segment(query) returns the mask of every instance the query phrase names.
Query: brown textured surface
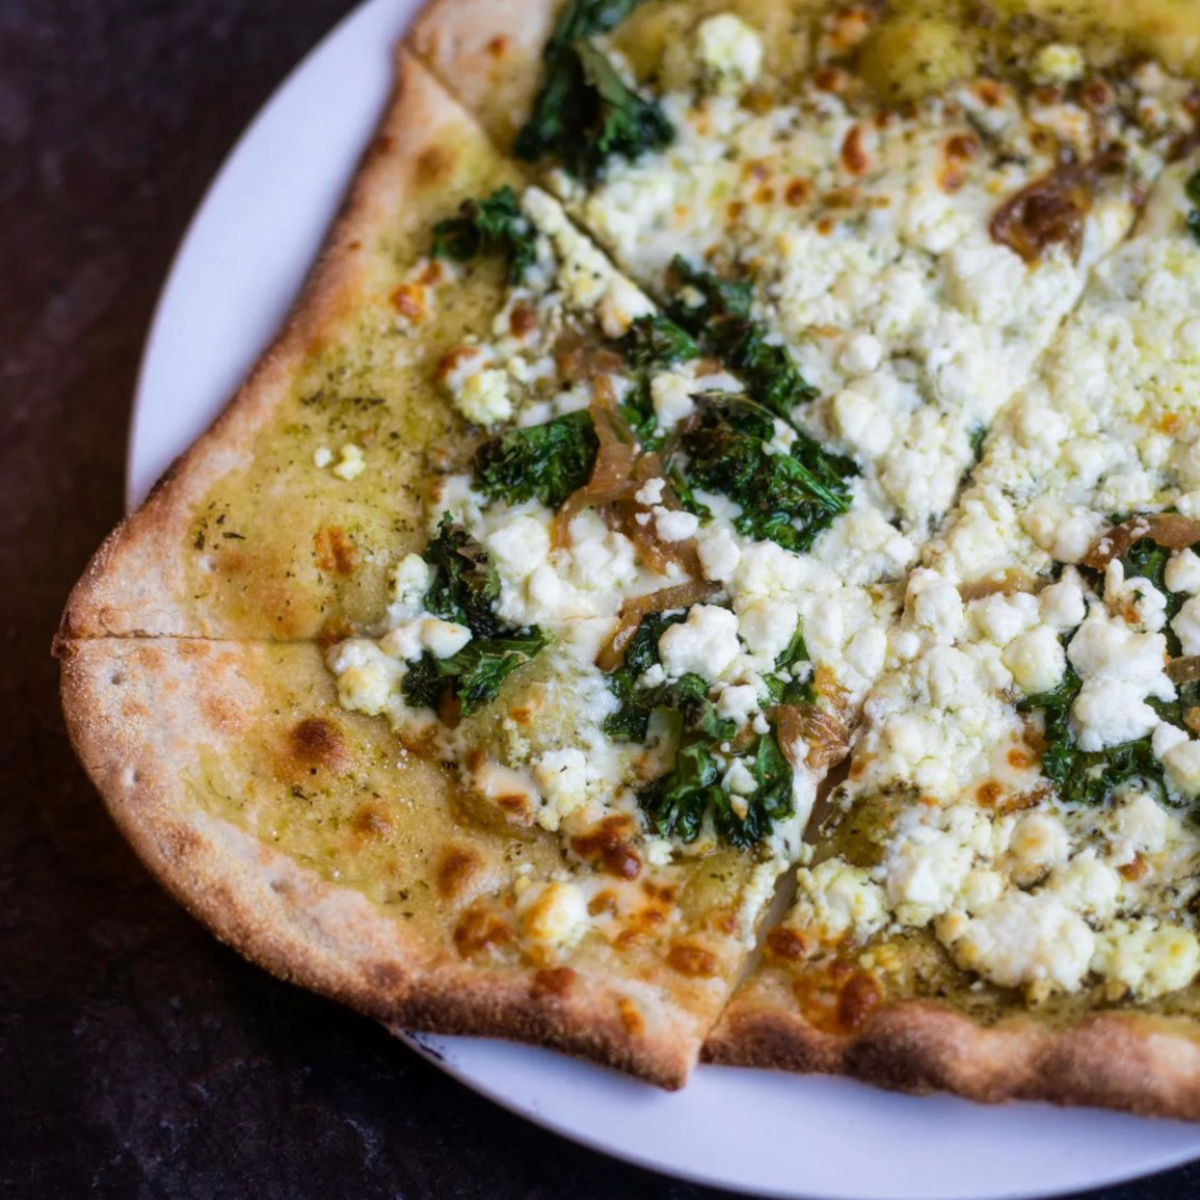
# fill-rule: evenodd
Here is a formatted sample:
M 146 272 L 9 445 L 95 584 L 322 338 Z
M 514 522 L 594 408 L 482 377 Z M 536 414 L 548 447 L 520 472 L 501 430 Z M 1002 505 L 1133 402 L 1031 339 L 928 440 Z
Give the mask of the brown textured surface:
M 220 946 L 150 881 L 109 825 L 68 748 L 57 707 L 56 672 L 47 647 L 68 588 L 119 511 L 128 403 L 145 326 L 175 243 L 225 150 L 279 78 L 348 6 L 339 0 L 2 0 L 0 20 L 0 482 L 9 519 L 0 543 L 0 629 L 3 633 L 0 862 L 0 1193 L 7 1197 L 361 1197 L 614 1200 L 706 1195 L 606 1161 L 525 1125 L 447 1080 L 366 1021 L 263 975 Z M 1200 1170 L 1105 1193 L 1107 1200 L 1184 1200 L 1200 1192 Z

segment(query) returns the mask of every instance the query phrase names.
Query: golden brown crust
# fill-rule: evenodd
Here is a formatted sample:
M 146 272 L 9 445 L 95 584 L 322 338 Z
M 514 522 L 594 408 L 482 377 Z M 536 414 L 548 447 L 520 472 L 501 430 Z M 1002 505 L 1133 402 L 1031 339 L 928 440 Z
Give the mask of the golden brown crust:
M 350 743 L 374 737 L 362 719 L 339 713 L 316 646 L 243 645 L 186 640 L 100 640 L 61 642 L 63 700 L 72 743 L 121 831 L 161 883 L 190 911 L 239 952 L 280 977 L 321 992 L 397 1028 L 497 1036 L 540 1044 L 616 1067 L 670 1089 L 684 1084 L 705 1029 L 659 987 L 612 974 L 464 960 L 453 951 L 439 910 L 406 922 L 355 888 L 333 882 L 246 831 L 219 810 L 242 785 L 235 781 L 249 746 L 291 745 L 306 770 L 316 754 L 350 777 L 364 767 L 346 768 Z M 428 775 L 400 781 L 413 792 L 404 803 L 444 804 L 445 781 Z M 256 789 L 272 784 L 258 756 L 245 771 Z M 223 785 L 207 783 L 204 764 L 208 755 L 221 764 Z M 320 735 L 296 730 L 314 720 L 329 723 Z M 277 782 L 287 783 L 286 766 L 279 765 Z M 626 1019 L 634 1002 L 640 1021 Z
M 709 1062 L 851 1076 L 893 1090 L 915 1093 L 943 1090 L 986 1104 L 1020 1099 L 1115 1108 L 1140 1114 L 1200 1120 L 1200 1034 L 1192 1023 L 1131 1013 L 1098 1014 L 1071 1026 L 1053 1026 L 1028 1015 L 986 1028 L 944 1004 L 923 1000 L 900 1001 L 881 1008 L 852 1034 L 838 1035 L 819 1031 L 759 981 L 751 981 L 747 993 L 735 998 L 705 1044 L 703 1059 Z
M 540 56 L 564 0 L 522 0 L 518 3 L 497 3 L 493 0 L 433 0 L 416 19 L 408 35 L 408 45 L 476 117 L 498 145 L 507 149 L 527 116 L 540 79 Z

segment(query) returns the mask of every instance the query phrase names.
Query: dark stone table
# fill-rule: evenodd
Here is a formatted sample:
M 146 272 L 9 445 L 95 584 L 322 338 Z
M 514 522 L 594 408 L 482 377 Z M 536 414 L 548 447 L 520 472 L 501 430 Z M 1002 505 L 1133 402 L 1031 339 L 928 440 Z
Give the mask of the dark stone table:
M 233 140 L 277 82 L 348 6 L 347 0 L 0 0 L 0 492 L 10 520 L 0 539 L 0 797 L 0 1195 L 15 1200 L 61 1200 L 86 1194 L 114 1198 L 319 1198 L 657 1200 L 708 1195 L 586 1152 L 510 1116 L 451 1081 L 365 1020 L 268 977 L 220 946 L 158 890 L 114 832 L 70 752 L 60 718 L 49 644 L 67 589 L 120 512 L 127 416 L 141 344 L 156 295 L 186 221 Z M 1200 1194 L 1200 1169 L 1104 1193 L 1107 1200 L 1184 1200 Z

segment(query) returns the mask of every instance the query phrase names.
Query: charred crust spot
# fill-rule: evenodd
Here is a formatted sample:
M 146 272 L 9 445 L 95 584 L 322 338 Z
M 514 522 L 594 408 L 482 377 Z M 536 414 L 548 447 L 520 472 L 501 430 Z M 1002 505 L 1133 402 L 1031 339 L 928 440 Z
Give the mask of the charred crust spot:
M 632 1036 L 640 1036 L 645 1030 L 645 1019 L 635 1003 L 627 997 L 620 997 L 617 1002 L 618 1013 L 626 1032 Z
M 394 963 L 384 962 L 373 964 L 368 971 L 368 977 L 372 985 L 386 991 L 396 991 L 403 982 L 404 974 L 400 967 Z
M 497 35 L 490 40 L 486 45 L 486 50 L 490 57 L 497 59 L 502 58 L 507 55 L 511 46 L 510 39 L 505 35 Z
M 455 159 L 454 152 L 448 147 L 440 145 L 431 145 L 422 150 L 416 161 L 416 177 L 419 184 L 431 184 L 444 182 L 452 172 Z
M 173 824 L 165 832 L 162 840 L 169 859 L 180 861 L 190 857 L 201 848 L 201 839 L 198 834 L 184 826 Z
M 988 780 L 981 784 L 976 792 L 977 798 L 982 805 L 993 808 L 1002 796 L 1004 791 L 1003 787 L 998 781 Z
M 801 960 L 806 956 L 808 944 L 804 936 L 795 930 L 782 926 L 771 929 L 766 939 L 766 947 L 770 954 L 786 961 L 793 962 Z
M 293 727 L 288 736 L 290 750 L 296 759 L 308 766 L 334 768 L 344 764 L 347 752 L 345 738 L 338 724 L 329 718 L 316 716 L 302 719 Z
M 575 971 L 569 967 L 544 968 L 535 973 L 531 986 L 531 994 L 536 998 L 561 998 L 571 990 L 577 977 Z
M 848 172 L 854 175 L 860 175 L 866 172 L 869 166 L 869 160 L 862 142 L 862 131 L 860 125 L 854 125 L 847 133 L 842 144 L 840 154 L 842 164 Z
M 614 815 L 603 819 L 592 833 L 572 839 L 571 848 L 585 861 L 599 862 L 607 873 L 623 879 L 635 879 L 641 872 L 641 860 L 630 844 L 632 833 L 632 822 L 628 816 Z
M 352 542 L 344 530 L 337 526 L 327 525 L 320 528 L 314 536 L 314 557 L 319 568 L 326 573 L 344 577 L 351 575 L 358 565 L 358 553 Z
M 204 695 L 201 700 L 201 706 L 207 725 L 216 730 L 233 730 L 238 724 L 241 713 L 239 708 L 230 698 L 217 695 Z
M 512 942 L 514 934 L 509 925 L 497 915 L 480 908 L 470 908 L 460 919 L 454 931 L 454 943 L 461 957 L 467 958 L 474 956 L 490 946 L 497 946 Z
M 419 284 L 404 283 L 399 285 L 390 293 L 389 300 L 393 308 L 403 317 L 412 322 L 421 321 L 428 313 L 425 288 Z
M 386 814 L 375 804 L 369 803 L 363 805 L 357 809 L 351 821 L 351 826 L 356 833 L 368 838 L 380 838 L 388 836 L 392 831 L 391 823 Z
M 515 337 L 524 337 L 533 331 L 537 325 L 537 313 L 530 305 L 523 303 L 517 303 L 512 309 L 509 320 L 510 330 Z
M 857 1029 L 880 1004 L 882 1000 L 882 991 L 876 979 L 868 972 L 858 972 L 845 983 L 839 997 L 837 1011 L 838 1021 L 841 1027 L 848 1031 Z
M 451 898 L 463 892 L 482 864 L 481 860 L 477 854 L 463 847 L 451 846 L 443 852 L 436 871 L 436 884 L 439 894 L 446 898 Z
M 667 958 L 669 965 L 680 974 L 690 977 L 711 977 L 717 973 L 718 965 L 716 957 L 711 951 L 692 943 L 678 941 L 672 943 Z

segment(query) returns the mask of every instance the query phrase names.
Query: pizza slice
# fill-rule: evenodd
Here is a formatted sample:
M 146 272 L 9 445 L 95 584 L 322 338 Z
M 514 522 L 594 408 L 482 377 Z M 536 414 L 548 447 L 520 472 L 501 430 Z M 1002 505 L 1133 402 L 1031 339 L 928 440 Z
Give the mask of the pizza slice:
M 846 782 L 833 793 L 809 861 L 798 871 L 796 905 L 766 937 L 763 962 L 728 1010 L 707 1049 L 715 1060 L 848 1072 L 898 1088 L 946 1087 L 983 1100 L 1033 1097 L 1200 1117 L 1198 881 L 1200 842 L 1192 812 L 1200 787 L 1198 725 L 1200 486 L 1200 344 L 1194 311 L 1200 292 L 1198 158 L 1170 166 L 1149 199 L 1135 236 L 1095 270 L 1082 303 L 1050 350 L 1034 384 L 1004 414 L 989 436 L 983 460 L 951 519 L 909 581 L 905 612 L 889 643 L 889 669 L 867 699 Z
M 394 1027 L 499 1036 L 535 1042 L 602 1061 L 672 1088 L 682 1083 L 725 992 L 707 925 L 721 914 L 736 919 L 737 867 L 713 858 L 698 872 L 646 871 L 636 882 L 568 871 L 556 838 L 533 826 L 513 833 L 511 815 L 492 798 L 449 786 L 440 766 L 381 737 L 375 720 L 345 712 L 317 645 L 139 638 L 76 640 L 62 645 L 64 698 L 74 745 L 125 836 L 165 887 L 224 941 L 279 976 L 331 996 Z
M 127 829 L 173 887 L 211 919 L 206 882 L 169 844 L 194 820 L 213 841 L 209 860 L 264 837 L 308 879 L 308 898 L 364 888 L 382 927 L 396 916 L 367 879 L 375 848 L 393 865 L 416 851 L 398 811 L 425 797 L 414 817 L 435 845 L 452 824 L 459 840 L 437 856 L 457 863 L 477 841 L 487 866 L 458 894 L 447 885 L 405 972 L 401 942 L 392 957 L 397 1016 L 420 1010 L 425 1027 L 501 1032 L 570 1046 L 672 1086 L 682 1082 L 745 959 L 779 874 L 794 860 L 820 777 L 843 755 L 854 702 L 874 676 L 897 595 L 894 580 L 868 569 L 847 582 L 807 551 L 850 519 L 894 542 L 896 532 L 853 492 L 854 463 L 825 451 L 661 311 L 584 236 L 549 192 L 519 186 L 428 73 L 408 59 L 395 106 L 326 262 L 282 342 L 208 437 L 104 549 L 72 599 L 58 647 L 68 665 L 66 708 L 86 762 Z M 479 1001 L 469 1018 L 421 973 L 431 956 L 486 986 L 542 988 L 547 969 L 559 981 L 608 977 L 617 991 L 575 985 L 607 1008 L 603 1021 L 569 1005 L 559 1027 Z M 290 738 L 340 741 L 333 697 L 361 749 L 312 789 L 291 791 L 272 754 Z M 276 921 L 235 939 L 244 952 L 278 970 L 296 945 Z M 141 744 L 180 765 L 182 783 L 160 801 L 165 767 L 141 759 Z M 243 762 L 227 786 L 210 783 L 206 763 Z M 438 888 L 438 868 L 415 857 L 422 888 Z M 629 989 L 658 999 L 644 1018 Z M 913 550 L 880 558 L 892 576 Z M 313 713 L 302 712 L 296 688 L 313 697 Z

